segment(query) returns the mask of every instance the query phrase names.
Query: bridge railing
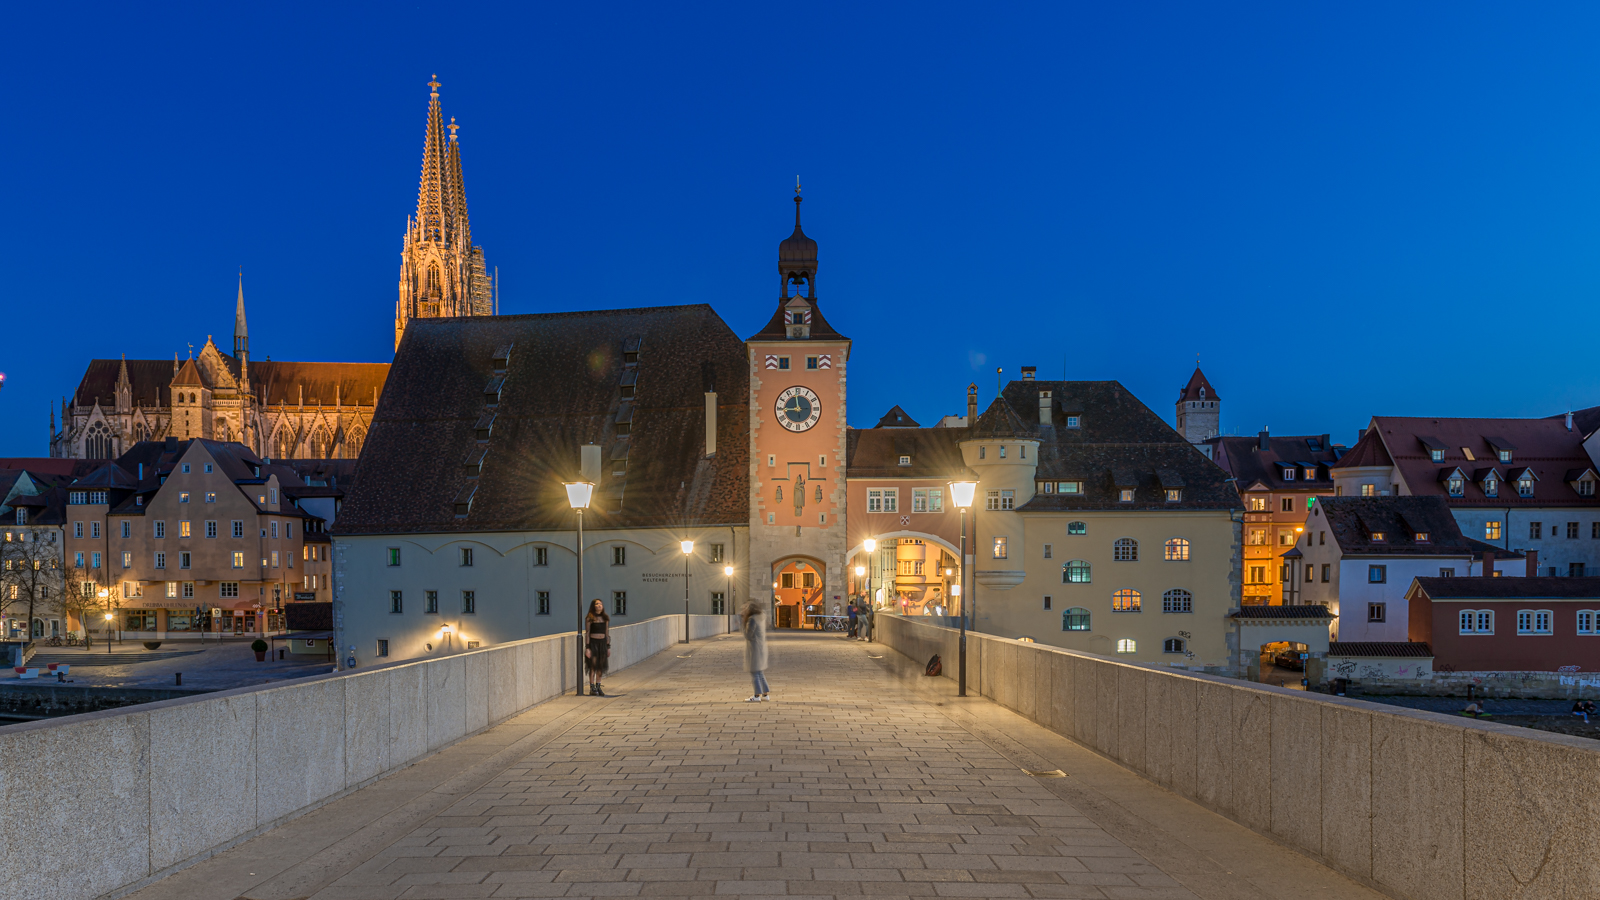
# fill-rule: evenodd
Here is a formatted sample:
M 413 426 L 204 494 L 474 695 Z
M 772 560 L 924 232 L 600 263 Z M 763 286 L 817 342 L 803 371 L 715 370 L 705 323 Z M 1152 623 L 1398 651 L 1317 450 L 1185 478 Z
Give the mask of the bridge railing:
M 8 727 L 0 733 L 0 789 L 8 820 L 0 855 L 0 900 L 87 900 L 147 883 L 349 793 L 573 687 L 576 646 L 570 633 L 524 640 L 451 655 Z M 685 617 L 670 615 L 612 628 L 612 670 L 626 668 L 678 643 Z M 726 632 L 725 616 L 692 616 L 688 630 L 697 638 Z
M 1161 785 L 1394 897 L 1463 900 L 1600 897 L 1600 741 L 1143 665 L 969 632 L 967 687 Z M 884 644 L 921 664 L 940 653 L 944 678 L 956 675 L 957 631 L 883 614 L 875 631 Z

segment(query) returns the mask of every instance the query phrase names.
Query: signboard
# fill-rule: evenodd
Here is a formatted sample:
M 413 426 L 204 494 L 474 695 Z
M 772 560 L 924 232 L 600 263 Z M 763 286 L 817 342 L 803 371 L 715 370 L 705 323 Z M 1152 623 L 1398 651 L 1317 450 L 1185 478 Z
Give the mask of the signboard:
M 217 608 L 213 607 L 211 611 L 211 616 L 215 617 L 219 617 L 223 614 L 221 608 Z
M 303 602 L 316 600 L 316 592 L 300 592 L 298 591 L 293 593 L 293 600 Z

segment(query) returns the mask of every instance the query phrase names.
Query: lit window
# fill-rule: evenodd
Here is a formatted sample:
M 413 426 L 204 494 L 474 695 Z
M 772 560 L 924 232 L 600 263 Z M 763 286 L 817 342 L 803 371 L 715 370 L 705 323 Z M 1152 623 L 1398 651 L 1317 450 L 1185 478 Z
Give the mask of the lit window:
M 1073 560 L 1066 563 L 1063 567 L 1063 583 L 1091 583 L 1091 564 L 1084 560 Z
M 1138 561 L 1138 542 L 1131 538 L 1119 538 L 1114 543 L 1114 561 Z
M 1248 544 L 1254 546 L 1263 546 L 1267 544 L 1266 529 L 1255 528 L 1250 530 L 1246 540 Z
M 1442 462 L 1444 459 L 1444 451 L 1441 449 L 1432 449 L 1430 452 L 1430 459 L 1434 462 Z
M 205 503 L 216 503 L 216 496 L 217 496 L 215 492 L 205 492 Z
M 1130 589 L 1120 589 L 1113 594 L 1113 610 L 1119 612 L 1139 612 L 1141 607 L 1141 596 L 1138 591 Z
M 1130 503 L 1134 500 L 1134 489 L 1122 489 L 1119 493 L 1119 502 Z
M 1375 531 L 1371 533 L 1370 540 L 1374 543 L 1386 542 L 1386 532 Z
M 190 496 L 189 492 L 180 492 L 179 497 L 179 502 L 185 504 L 190 503 Z
M 192 536 L 191 523 L 189 520 L 181 520 L 179 523 L 179 538 L 189 538 Z
M 245 562 L 245 554 L 241 551 L 237 551 L 232 554 L 232 567 L 236 569 L 240 569 L 244 568 Z
M 1360 486 L 1360 496 L 1365 497 L 1371 497 L 1376 496 L 1376 489 L 1375 485 L 1369 483 Z
M 387 566 L 393 567 L 401 565 L 401 549 L 396 547 L 387 548 Z
M 1117 652 L 1122 653 L 1133 653 L 1137 652 L 1137 642 L 1133 639 L 1119 639 L 1117 645 Z
M 1083 493 L 1083 486 L 1081 481 L 1070 481 L 1066 482 L 1056 482 L 1056 493 L 1078 495 Z
M 1430 536 L 1428 532 L 1417 532 L 1414 536 L 1414 540 L 1419 543 L 1428 543 L 1430 540 Z
M 1166 502 L 1172 503 L 1181 501 L 1181 489 L 1171 488 L 1165 490 L 1165 496 Z
M 1008 536 L 995 536 L 993 539 L 993 559 L 1008 559 Z
M 1006 446 L 1002 444 L 1003 445 L 999 445 L 999 458 L 1003 459 L 1007 458 L 1007 450 Z
M 1249 511 L 1262 512 L 1267 511 L 1268 498 L 1264 496 L 1251 496 L 1246 500 Z
M 1066 610 L 1063 614 L 1063 631 L 1090 631 L 1091 614 L 1087 609 L 1080 607 L 1076 607 Z
M 1170 561 L 1188 561 L 1190 546 L 1188 540 L 1181 538 L 1172 538 L 1165 542 L 1165 560 Z
M 1316 477 L 1316 469 L 1312 468 L 1306 468 L 1304 471 L 1304 479 L 1308 481 L 1313 481 Z
M 930 488 L 928 491 L 928 512 L 933 512 L 937 513 L 943 511 L 943 488 Z
M 1186 590 L 1180 589 L 1167 590 L 1163 595 L 1163 613 L 1192 613 L 1192 594 Z
M 1502 523 L 1498 521 L 1485 522 L 1485 540 L 1493 541 L 1501 539 L 1501 527 Z

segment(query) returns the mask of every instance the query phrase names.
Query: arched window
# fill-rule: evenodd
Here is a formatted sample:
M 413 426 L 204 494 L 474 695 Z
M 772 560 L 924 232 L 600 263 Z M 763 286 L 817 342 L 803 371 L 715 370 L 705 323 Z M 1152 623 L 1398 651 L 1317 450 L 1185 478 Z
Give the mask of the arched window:
M 327 432 L 319 427 L 313 434 L 310 444 L 311 457 L 315 459 L 326 459 L 330 448 Z
M 1139 612 L 1141 607 L 1141 596 L 1138 591 L 1131 589 L 1120 589 L 1113 594 L 1113 610 L 1119 612 Z
M 189 396 L 190 403 L 194 403 L 198 402 L 196 393 L 191 392 Z
M 1165 561 L 1187 561 L 1189 557 L 1189 542 L 1182 538 L 1173 538 L 1165 541 Z
M 134 434 L 136 442 L 145 440 L 146 434 L 146 430 L 143 423 L 136 423 L 134 427 Z
M 1063 614 L 1063 631 L 1089 631 L 1091 618 L 1090 613 L 1087 609 L 1080 607 L 1076 607 L 1066 610 Z
M 347 440 L 347 456 L 350 458 L 355 458 L 359 456 L 364 442 L 365 434 L 363 430 L 357 429 L 351 432 Z
M 1068 523 L 1067 532 L 1070 535 L 1082 535 L 1086 534 L 1087 528 L 1086 523 L 1081 521 L 1073 521 Z
M 1163 653 L 1174 654 L 1183 654 L 1185 651 L 1185 643 L 1182 639 L 1176 638 L 1168 638 L 1163 643 Z
M 1091 583 L 1091 566 L 1086 560 L 1071 560 L 1063 565 L 1063 583 Z
M 1119 538 L 1114 543 L 1114 561 L 1138 561 L 1138 541 L 1131 538 Z
M 438 266 L 435 264 L 429 266 L 427 273 L 427 279 L 424 293 L 428 296 L 440 296 L 441 292 L 440 287 L 440 272 Z
M 1120 639 L 1117 643 L 1117 653 L 1133 653 L 1137 652 L 1137 642 L 1133 639 Z
M 1180 589 L 1167 590 L 1163 595 L 1163 613 L 1192 613 L 1192 594 L 1186 590 Z
M 110 429 L 102 422 L 97 421 L 89 427 L 85 441 L 85 458 L 92 459 L 110 459 L 112 455 L 112 441 Z

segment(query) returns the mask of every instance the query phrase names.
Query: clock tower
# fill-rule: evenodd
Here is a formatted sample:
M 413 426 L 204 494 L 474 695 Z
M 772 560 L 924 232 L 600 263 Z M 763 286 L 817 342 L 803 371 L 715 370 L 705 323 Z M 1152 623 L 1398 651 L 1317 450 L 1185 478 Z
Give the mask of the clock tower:
M 846 588 L 846 378 L 850 341 L 830 326 L 820 310 L 816 288 L 817 243 L 801 231 L 800 188 L 796 185 L 794 232 L 779 244 L 780 293 L 774 314 L 764 328 L 746 341 L 750 376 L 750 596 L 774 599 L 788 610 L 779 611 L 779 624 L 798 624 L 805 606 L 814 605 L 828 610 L 847 603 Z

